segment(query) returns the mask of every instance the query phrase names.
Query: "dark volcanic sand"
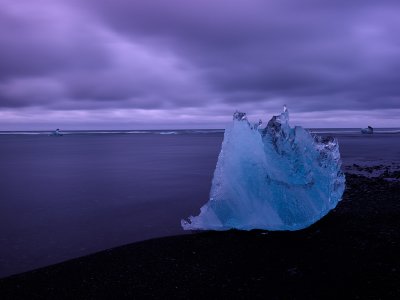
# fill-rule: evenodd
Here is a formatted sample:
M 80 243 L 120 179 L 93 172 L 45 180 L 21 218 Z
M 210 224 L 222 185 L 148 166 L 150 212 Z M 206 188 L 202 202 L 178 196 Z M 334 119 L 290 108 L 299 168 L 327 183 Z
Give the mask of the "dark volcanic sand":
M 234 231 L 222 232 L 208 232 L 150 240 L 121 247 L 0 280 L 0 299 L 71 298 L 87 298 L 91 299 L 132 297 L 137 298 L 219 298 L 223 297 L 279 299 L 314 298 L 345 298 L 400 299 L 400 183 L 379 178 L 372 179 L 348 174 L 346 191 L 343 200 L 334 211 L 311 227 L 297 232 Z M 400 175 L 392 174 L 392 178 Z

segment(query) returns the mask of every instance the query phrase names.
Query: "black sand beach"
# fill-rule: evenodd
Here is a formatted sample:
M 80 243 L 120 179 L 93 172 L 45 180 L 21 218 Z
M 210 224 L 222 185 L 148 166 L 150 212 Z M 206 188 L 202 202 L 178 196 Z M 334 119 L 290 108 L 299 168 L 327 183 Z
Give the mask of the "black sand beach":
M 280 299 L 315 298 L 324 299 L 341 297 L 355 299 L 395 299 L 400 297 L 400 191 L 399 172 L 386 173 L 374 179 L 347 173 L 347 187 L 344 197 L 337 208 L 320 221 L 307 229 L 295 232 L 238 231 L 218 232 L 207 232 L 149 240 L 112 249 L 0 280 L 0 299 L 38 299 L 83 298 L 88 299 L 111 298 L 219 298 L 223 297 Z

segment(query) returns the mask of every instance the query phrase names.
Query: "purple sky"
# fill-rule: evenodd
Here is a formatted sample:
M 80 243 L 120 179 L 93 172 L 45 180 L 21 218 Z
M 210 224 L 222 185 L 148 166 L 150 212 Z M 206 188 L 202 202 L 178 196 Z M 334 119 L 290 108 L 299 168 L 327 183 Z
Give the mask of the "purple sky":
M 142 0 L 0 0 L 0 130 L 60 129 L 144 129 L 167 128 L 223 128 L 231 119 L 232 114 L 236 109 L 247 112 L 255 122 L 259 117 L 266 121 L 281 110 L 283 104 L 287 104 L 291 114 L 292 124 L 310 127 L 400 127 L 400 1 L 338 0 L 333 1 L 245 0 Z

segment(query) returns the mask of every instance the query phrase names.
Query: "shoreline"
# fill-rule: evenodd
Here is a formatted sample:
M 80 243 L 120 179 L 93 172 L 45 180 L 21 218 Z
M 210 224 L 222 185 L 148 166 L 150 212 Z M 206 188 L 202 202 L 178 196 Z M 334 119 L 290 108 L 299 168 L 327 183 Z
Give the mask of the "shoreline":
M 312 226 L 299 231 L 241 231 L 233 230 L 221 232 L 210 231 L 148 240 L 114 248 L 54 265 L 0 279 L 0 294 L 2 299 L 28 298 L 124 298 L 128 297 L 149 298 L 188 297 L 197 298 L 229 296 L 239 298 L 332 298 L 342 296 L 349 298 L 394 298 L 400 295 L 400 223 L 400 183 L 396 172 L 389 174 L 395 180 L 389 181 L 387 171 L 384 176 L 372 178 L 346 173 L 346 189 L 343 199 L 333 211 Z

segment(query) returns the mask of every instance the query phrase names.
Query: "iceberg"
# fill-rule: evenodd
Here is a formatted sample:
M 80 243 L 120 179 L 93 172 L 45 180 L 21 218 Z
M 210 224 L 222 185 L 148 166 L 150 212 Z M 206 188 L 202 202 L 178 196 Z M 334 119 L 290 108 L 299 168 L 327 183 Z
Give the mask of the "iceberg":
M 57 128 L 57 129 L 50 134 L 53 136 L 63 136 L 63 134 L 59 131 L 61 130 Z
M 363 128 L 361 129 L 361 133 L 366 134 L 373 134 L 373 128 L 370 126 L 366 127 L 368 128 Z
M 284 111 L 278 116 L 273 116 L 264 129 L 260 129 L 261 121 L 252 125 L 244 112 L 235 112 L 233 116 L 233 122 L 225 131 L 224 138 L 213 178 L 209 201 L 200 210 L 200 214 L 180 221 L 184 230 L 225 230 L 232 229 L 249 230 L 253 229 L 276 230 L 298 230 L 307 227 L 320 219 L 336 206 L 341 199 L 345 186 L 345 177 L 341 169 L 341 162 L 338 141 L 334 138 L 317 136 L 298 126 L 292 128 L 289 124 L 289 112 L 284 105 Z

